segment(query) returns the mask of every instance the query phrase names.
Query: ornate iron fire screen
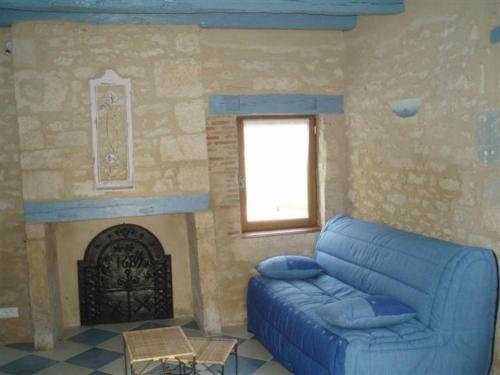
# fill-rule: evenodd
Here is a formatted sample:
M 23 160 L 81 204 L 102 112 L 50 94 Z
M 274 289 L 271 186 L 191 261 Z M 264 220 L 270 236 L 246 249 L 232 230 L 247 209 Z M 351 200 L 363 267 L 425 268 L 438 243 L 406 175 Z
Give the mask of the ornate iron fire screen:
M 121 224 L 109 228 L 101 232 L 91 241 L 86 250 L 83 260 L 78 261 L 79 292 L 81 325 L 89 325 L 103 323 L 124 322 L 141 320 L 173 318 L 173 310 L 171 262 L 170 255 L 165 255 L 160 242 L 153 234 L 144 228 L 131 224 Z

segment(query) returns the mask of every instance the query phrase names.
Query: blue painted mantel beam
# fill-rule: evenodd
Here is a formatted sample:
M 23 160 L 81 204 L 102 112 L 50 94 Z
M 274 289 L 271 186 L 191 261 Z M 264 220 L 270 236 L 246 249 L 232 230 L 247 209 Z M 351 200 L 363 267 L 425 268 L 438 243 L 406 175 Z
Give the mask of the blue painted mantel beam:
M 340 30 L 344 31 L 354 29 L 357 23 L 357 16 L 349 16 L 314 15 L 296 14 L 237 13 L 229 14 L 222 13 L 190 14 L 138 14 L 126 13 L 122 14 L 92 13 L 38 12 L 29 11 L 5 10 L 0 8 L 0 26 L 9 26 L 18 21 L 37 20 L 60 20 L 82 22 L 94 24 L 150 24 L 197 25 L 203 28 L 212 28 L 267 29 L 323 30 Z
M 343 96 L 339 95 L 318 95 L 296 94 L 272 94 L 270 95 L 211 95 L 209 105 L 211 114 L 224 114 L 241 115 L 264 114 L 326 114 L 339 113 L 344 113 Z
M 26 223 L 46 223 L 65 222 L 100 219 L 168 214 L 186 213 L 209 210 L 209 201 L 208 194 L 169 196 L 147 197 L 117 198 L 94 200 L 79 200 L 59 201 L 37 202 L 26 202 L 24 206 Z
M 320 15 L 354 15 L 377 14 L 392 14 L 404 12 L 404 0 L 243 0 L 125 0 L 8 0 L 0 0 L 0 7 L 5 9 L 43 12 L 84 13 L 116 13 L 163 14 L 167 13 L 174 14 L 207 13 L 285 13 Z

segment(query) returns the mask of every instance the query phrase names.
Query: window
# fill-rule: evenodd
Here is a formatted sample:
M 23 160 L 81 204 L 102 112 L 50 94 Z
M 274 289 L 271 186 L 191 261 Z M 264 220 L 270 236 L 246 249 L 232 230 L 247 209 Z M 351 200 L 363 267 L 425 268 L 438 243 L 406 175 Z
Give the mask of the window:
M 264 231 L 310 227 L 315 227 L 317 223 L 316 153 L 316 132 L 314 116 L 273 116 L 271 117 L 242 117 L 238 119 L 240 166 L 240 174 L 239 178 L 242 228 L 243 232 Z

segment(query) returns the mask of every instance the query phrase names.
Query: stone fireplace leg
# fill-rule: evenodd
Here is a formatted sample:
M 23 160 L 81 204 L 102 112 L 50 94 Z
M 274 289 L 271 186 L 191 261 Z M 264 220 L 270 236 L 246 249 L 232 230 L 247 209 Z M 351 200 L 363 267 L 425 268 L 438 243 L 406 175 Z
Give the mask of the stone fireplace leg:
M 53 229 L 49 224 L 26 224 L 27 250 L 27 254 L 29 270 L 29 278 L 30 296 L 34 338 L 34 345 L 36 350 L 48 350 L 53 349 L 58 337 L 61 321 L 58 274 L 56 250 Z
M 208 333 L 221 333 L 221 328 L 220 315 L 218 301 L 217 269 L 216 264 L 216 246 L 213 213 L 209 211 L 207 212 L 198 212 L 188 215 L 188 232 L 190 248 L 190 257 L 193 297 L 193 301 L 195 316 L 202 330 Z

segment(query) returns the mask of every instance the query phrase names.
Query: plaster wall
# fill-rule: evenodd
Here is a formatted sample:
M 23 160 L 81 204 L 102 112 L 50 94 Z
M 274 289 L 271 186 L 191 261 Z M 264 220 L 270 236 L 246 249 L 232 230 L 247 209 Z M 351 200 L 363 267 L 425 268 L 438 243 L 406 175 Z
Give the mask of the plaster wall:
M 483 162 L 479 159 L 477 116 L 482 110 L 499 107 L 500 44 L 490 44 L 489 32 L 499 24 L 499 1 L 408 0 L 405 14 L 388 17 L 362 17 L 356 30 L 345 34 L 347 56 L 346 93 L 346 121 L 348 129 L 350 165 L 349 172 L 349 196 L 352 214 L 359 217 L 384 223 L 408 230 L 466 244 L 491 248 L 500 254 L 500 166 Z M 420 109 L 416 116 L 404 119 L 396 116 L 388 106 L 389 100 L 420 97 Z M 500 342 L 497 337 L 495 369 L 500 372 Z
M 14 92 L 14 82 L 12 60 L 12 56 L 7 56 L 1 53 L 0 58 L 0 212 L 0 308 L 19 307 L 19 318 L 7 319 L 0 319 L 0 342 L 17 341 L 27 341 L 31 340 L 32 328 L 29 301 L 28 274 L 28 268 L 26 256 L 25 237 L 25 231 L 23 217 L 23 204 L 21 184 L 21 169 L 19 163 L 19 149 L 18 132 L 16 120 L 16 108 Z M 0 28 L 0 45 L 11 39 L 11 33 L 9 28 Z
M 186 215 L 162 215 L 160 216 L 137 217 L 103 220 L 96 220 L 85 222 L 71 222 L 54 224 L 57 247 L 58 269 L 59 276 L 63 326 L 80 326 L 77 261 L 83 259 L 87 246 L 93 238 L 103 230 L 118 224 L 127 223 L 139 225 L 151 231 L 160 241 L 166 254 L 171 254 L 172 265 L 174 316 L 193 316 L 189 255 Z

